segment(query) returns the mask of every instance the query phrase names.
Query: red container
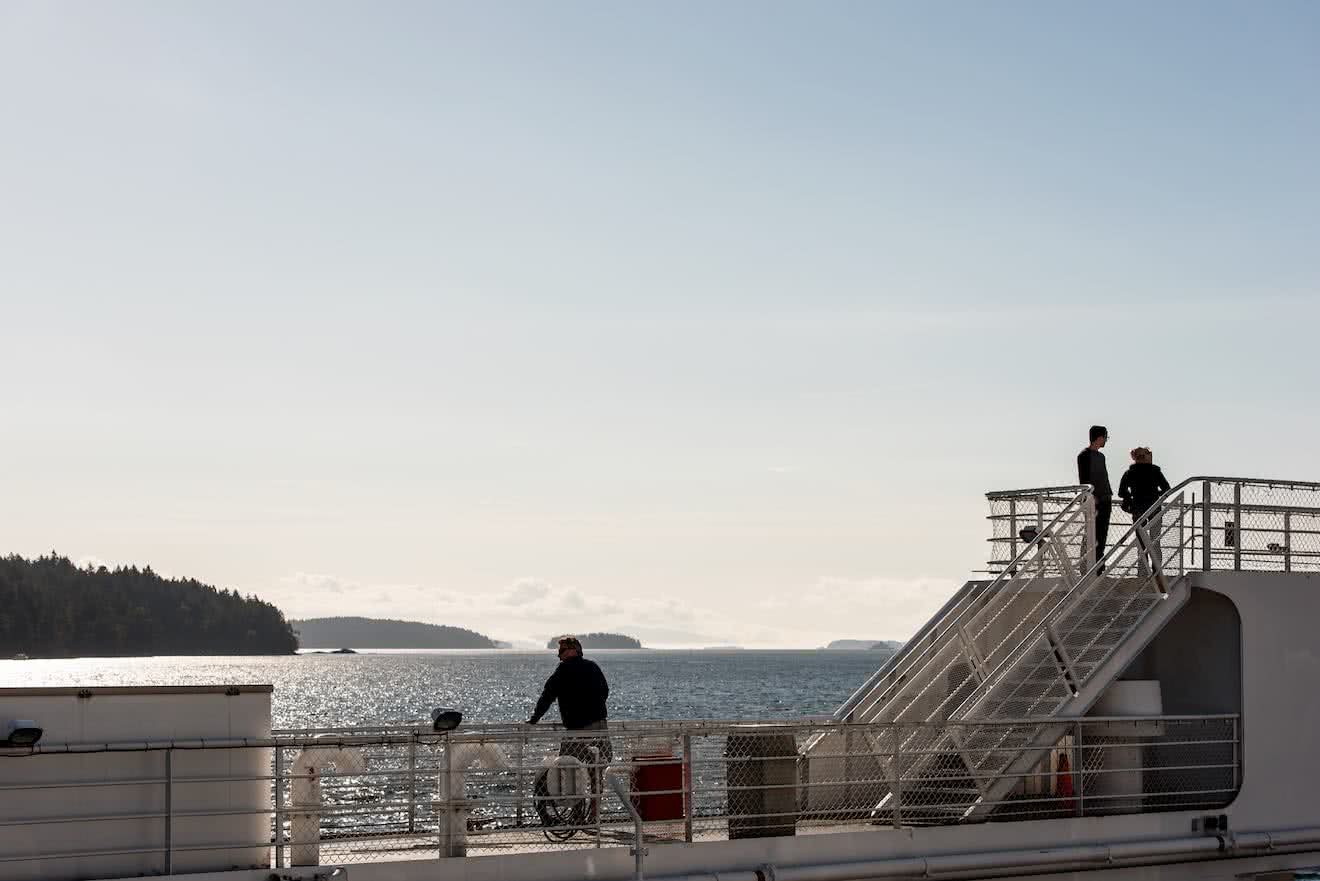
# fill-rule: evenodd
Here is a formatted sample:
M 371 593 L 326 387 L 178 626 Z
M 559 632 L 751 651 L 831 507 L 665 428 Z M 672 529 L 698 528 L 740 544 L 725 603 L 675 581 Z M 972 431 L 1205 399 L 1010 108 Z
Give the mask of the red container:
M 670 755 L 641 755 L 632 757 L 635 767 L 634 789 L 637 807 L 643 821 L 677 820 L 684 818 L 683 777 L 683 765 L 682 760 Z

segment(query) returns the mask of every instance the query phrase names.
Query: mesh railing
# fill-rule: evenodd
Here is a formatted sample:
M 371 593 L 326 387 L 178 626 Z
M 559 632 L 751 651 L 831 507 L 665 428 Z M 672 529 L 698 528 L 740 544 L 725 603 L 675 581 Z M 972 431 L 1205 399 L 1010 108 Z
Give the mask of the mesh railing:
M 926 727 L 971 744 L 1005 728 L 1052 729 L 1040 763 L 1005 780 L 1004 796 L 984 804 L 992 820 L 1216 808 L 1230 802 L 1240 777 L 1238 716 L 1162 716 L 1074 720 L 1061 727 L 1049 719 L 919 726 L 891 724 L 694 722 L 622 723 L 600 732 L 570 733 L 544 727 L 477 727 L 441 735 L 422 729 L 344 729 L 315 738 L 299 732 L 237 747 L 232 741 L 214 749 L 272 751 L 272 774 L 198 777 L 170 771 L 171 743 L 79 747 L 76 754 L 15 759 L 76 764 L 86 783 L 69 784 L 69 767 L 50 765 L 50 783 L 0 784 L 0 791 L 58 789 L 68 805 L 80 803 L 78 786 L 122 792 L 119 809 L 95 816 L 73 811 L 29 817 L 24 824 L 58 823 L 70 831 L 59 851 L 0 857 L 5 861 L 83 859 L 98 823 L 159 823 L 160 846 L 134 850 L 148 858 L 141 872 L 166 872 L 183 849 L 171 836 L 178 823 L 247 814 L 268 824 L 261 840 L 232 838 L 232 826 L 219 825 L 205 848 L 229 862 L 227 853 L 242 854 L 243 865 L 273 866 L 332 865 L 447 856 L 528 853 L 652 843 L 721 840 L 845 831 L 880 824 L 899 826 L 957 822 L 963 818 L 950 794 L 966 787 L 966 772 L 917 746 L 933 738 L 913 735 Z M 264 807 L 213 806 L 189 793 L 234 792 L 266 793 Z M 97 772 L 98 760 L 128 750 L 142 755 L 134 774 Z M 621 781 L 627 803 L 609 783 L 611 775 Z
M 1219 477 L 1194 477 L 1179 484 L 1165 497 L 1162 529 L 1178 531 L 1179 554 L 1172 561 L 1180 570 L 1222 570 L 1320 572 L 1320 483 Z M 988 493 L 991 526 L 989 572 L 997 574 L 1007 569 L 1024 545 L 1022 531 L 1038 528 L 1042 520 L 1063 507 L 1068 487 L 1042 490 L 1019 490 Z M 1132 518 L 1115 500 L 1109 533 L 1111 547 L 1131 528 Z
M 986 497 L 990 510 L 987 520 L 990 524 L 990 558 L 987 563 L 989 574 L 997 575 L 1010 568 L 1035 535 L 1040 533 L 1056 516 L 1075 505 L 1079 494 L 1087 488 L 1083 486 L 1062 486 L 988 492 Z

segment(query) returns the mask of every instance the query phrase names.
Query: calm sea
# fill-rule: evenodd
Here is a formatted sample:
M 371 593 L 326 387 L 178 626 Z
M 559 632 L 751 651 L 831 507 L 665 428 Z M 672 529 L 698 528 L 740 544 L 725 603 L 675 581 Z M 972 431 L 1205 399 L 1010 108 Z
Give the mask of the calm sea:
M 272 684 L 275 727 L 293 727 L 429 721 L 430 708 L 443 705 L 459 708 L 473 722 L 507 722 L 527 719 L 542 684 L 557 663 L 551 652 L 477 651 L 380 651 L 347 655 L 308 654 L 274 657 L 167 657 L 0 661 L 0 687 L 227 684 Z M 888 657 L 884 651 L 620 651 L 589 652 L 602 667 L 611 685 L 610 716 L 617 719 L 773 719 L 829 714 Z

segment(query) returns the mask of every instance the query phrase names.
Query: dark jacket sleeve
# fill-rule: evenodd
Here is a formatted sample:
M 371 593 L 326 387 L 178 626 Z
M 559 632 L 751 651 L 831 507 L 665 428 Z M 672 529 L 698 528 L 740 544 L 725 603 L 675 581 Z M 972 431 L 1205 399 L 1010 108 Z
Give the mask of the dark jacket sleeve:
M 597 674 L 599 678 L 600 688 L 602 700 L 607 700 L 610 692 L 608 682 L 603 672 L 597 666 Z
M 1161 495 L 1170 489 L 1170 484 L 1160 468 L 1156 465 L 1155 470 L 1157 480 L 1155 490 L 1156 488 L 1157 495 Z
M 532 715 L 528 720 L 533 724 L 537 723 L 545 714 L 558 696 L 559 678 L 558 680 L 559 668 L 548 678 Z
M 1132 479 L 1132 473 L 1130 468 L 1123 475 L 1121 479 L 1118 494 L 1122 499 L 1131 500 L 1133 494 Z
M 1090 459 L 1088 455 L 1088 450 L 1084 450 L 1077 456 L 1078 478 L 1078 484 L 1091 484 L 1090 475 Z

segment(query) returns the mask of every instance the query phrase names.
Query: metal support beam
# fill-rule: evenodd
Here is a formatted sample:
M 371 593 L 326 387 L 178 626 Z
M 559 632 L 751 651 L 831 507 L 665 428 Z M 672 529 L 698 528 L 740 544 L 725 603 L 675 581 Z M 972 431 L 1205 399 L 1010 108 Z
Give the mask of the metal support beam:
M 1067 684 L 1073 696 L 1077 696 L 1080 690 L 1080 680 L 1075 670 L 1072 660 L 1054 628 L 1053 623 L 1049 623 L 1044 628 L 1051 650 L 1051 654 L 1060 674 Z
M 984 682 L 988 675 L 984 660 L 976 649 L 974 642 L 967 633 L 963 625 L 959 624 L 956 629 L 956 635 L 962 649 L 963 654 L 968 662 L 973 676 L 978 683 Z

